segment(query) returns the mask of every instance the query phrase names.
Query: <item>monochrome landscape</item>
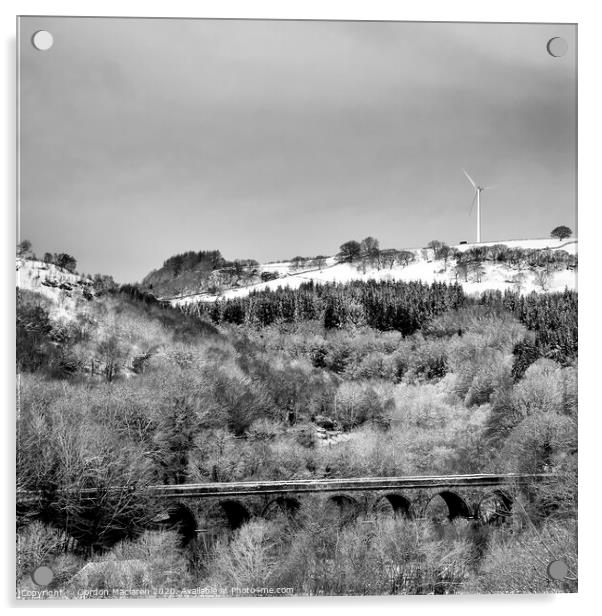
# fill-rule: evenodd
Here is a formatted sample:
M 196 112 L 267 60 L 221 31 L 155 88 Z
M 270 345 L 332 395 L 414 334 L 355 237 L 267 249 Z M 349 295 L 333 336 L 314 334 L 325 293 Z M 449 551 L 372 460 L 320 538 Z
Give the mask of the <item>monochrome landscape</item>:
M 17 243 L 17 496 L 17 597 L 24 599 L 185 598 L 577 592 L 577 308 L 575 26 L 551 24 L 511 24 L 174 20 L 27 17 L 19 19 L 19 235 Z M 30 43 L 39 30 L 51 31 L 54 45 L 42 51 Z M 566 40 L 565 54 L 554 55 L 554 36 Z

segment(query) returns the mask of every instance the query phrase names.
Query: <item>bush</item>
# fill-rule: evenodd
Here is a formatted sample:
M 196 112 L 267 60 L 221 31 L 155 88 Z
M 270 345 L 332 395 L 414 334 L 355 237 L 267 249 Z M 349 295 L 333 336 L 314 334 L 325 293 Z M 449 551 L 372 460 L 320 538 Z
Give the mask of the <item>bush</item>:
M 448 356 L 446 343 L 441 341 L 426 339 L 419 335 L 413 338 L 410 343 L 400 347 L 399 351 L 401 363 L 404 367 L 404 380 L 408 382 L 430 380 L 441 378 L 448 372 Z
M 363 383 L 357 383 L 350 381 L 344 381 L 339 387 L 335 395 L 334 409 L 336 422 L 341 425 L 344 430 L 349 430 L 368 421 L 387 425 L 389 421 L 388 412 L 393 402 L 389 400 L 383 400 L 370 385 Z
M 153 593 L 159 589 L 179 588 L 184 587 L 191 582 L 187 568 L 187 561 L 179 547 L 180 539 L 176 533 L 160 531 L 148 531 L 135 541 L 123 541 L 116 545 L 113 549 L 100 559 L 88 562 L 74 578 L 68 588 L 73 592 L 83 589 L 97 590 L 128 589 L 146 589 Z
M 296 442 L 300 445 L 305 448 L 311 449 L 315 447 L 316 443 L 316 436 L 314 428 L 310 425 L 301 427 L 295 431 Z
M 266 282 L 277 279 L 279 278 L 279 274 L 276 272 L 274 272 L 265 271 L 260 274 L 260 278 L 262 282 Z
M 575 523 L 564 525 L 551 521 L 539 529 L 529 527 L 526 531 L 516 535 L 501 531 L 496 532 L 490 541 L 488 553 L 479 572 L 472 574 L 463 589 L 471 593 L 530 593 L 577 592 L 577 529 Z M 546 571 L 547 565 L 552 559 L 562 559 L 568 565 L 569 571 L 566 581 L 554 581 L 549 578 Z
M 436 539 L 432 528 L 427 524 L 402 520 L 370 518 L 364 523 L 351 523 L 337 533 L 315 521 L 306 528 L 296 533 L 280 568 L 279 585 L 294 587 L 300 594 L 319 595 L 436 594 L 452 594 L 458 591 L 468 571 L 470 554 L 469 542 L 459 540 L 446 545 Z
M 482 358 L 482 362 L 472 379 L 468 390 L 465 397 L 464 402 L 467 407 L 489 403 L 494 393 L 509 382 L 511 370 L 510 364 L 499 351 L 494 351 L 489 353 L 483 353 Z
M 38 521 L 33 521 L 18 532 L 17 537 L 17 581 L 21 580 L 43 564 L 47 565 L 56 557 L 65 550 L 68 543 L 68 538 L 65 534 Z
M 208 567 L 210 583 L 219 587 L 258 588 L 276 586 L 274 579 L 278 571 L 277 558 L 280 546 L 281 530 L 278 526 L 265 520 L 252 520 L 240 528 L 229 543 L 221 541 L 216 545 L 214 558 Z
M 572 368 L 563 369 L 560 365 L 550 360 L 540 359 L 527 369 L 523 378 L 515 385 L 513 398 L 514 408 L 523 419 L 535 413 L 566 413 L 571 414 L 576 412 L 577 396 L 576 371 Z

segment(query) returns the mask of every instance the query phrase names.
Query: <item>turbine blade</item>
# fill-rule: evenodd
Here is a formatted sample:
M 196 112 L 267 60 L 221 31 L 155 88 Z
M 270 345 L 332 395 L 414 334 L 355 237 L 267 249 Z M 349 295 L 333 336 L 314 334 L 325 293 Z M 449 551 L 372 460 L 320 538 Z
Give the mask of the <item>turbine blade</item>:
M 477 186 L 473 179 L 472 179 L 468 173 L 465 169 L 462 169 L 462 170 L 467 178 L 471 184 L 476 190 Z
M 497 185 L 490 185 L 492 186 L 488 186 L 482 187 L 482 190 L 488 190 L 497 188 Z
M 474 208 L 475 202 L 477 198 L 477 192 L 475 192 L 471 205 L 469 212 L 469 216 L 471 216 Z

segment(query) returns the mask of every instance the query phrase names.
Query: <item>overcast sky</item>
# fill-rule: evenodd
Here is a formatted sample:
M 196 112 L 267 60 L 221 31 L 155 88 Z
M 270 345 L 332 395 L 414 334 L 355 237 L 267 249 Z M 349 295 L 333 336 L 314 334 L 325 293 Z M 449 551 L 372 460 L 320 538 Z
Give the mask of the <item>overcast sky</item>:
M 576 109 L 576 28 L 568 25 L 524 25 L 111 19 L 22 18 L 21 27 L 21 237 L 30 239 L 37 253 L 67 251 L 76 257 L 81 272 L 111 274 L 121 282 L 138 280 L 172 254 L 188 250 L 219 249 L 225 257 L 264 260 L 335 253 L 342 242 L 371 235 L 379 239 L 382 247 L 417 247 L 435 238 L 452 243 L 475 238 L 475 216 L 469 217 L 472 189 L 461 170 L 464 166 L 479 183 L 498 186 L 483 196 L 483 241 L 546 236 L 558 224 L 575 225 Z M 33 49 L 30 36 L 39 29 L 51 30 L 55 45 L 46 53 Z M 568 54 L 558 59 L 548 54 L 545 43 L 556 35 L 568 40 Z

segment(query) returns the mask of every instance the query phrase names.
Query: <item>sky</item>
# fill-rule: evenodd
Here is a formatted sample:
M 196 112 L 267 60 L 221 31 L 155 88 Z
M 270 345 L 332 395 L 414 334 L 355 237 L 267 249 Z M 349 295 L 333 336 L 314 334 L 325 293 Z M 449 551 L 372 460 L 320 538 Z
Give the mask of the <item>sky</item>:
M 419 247 L 436 238 L 450 244 L 475 239 L 476 216 L 469 212 L 474 191 L 462 171 L 464 167 L 479 184 L 496 186 L 482 195 L 482 241 L 547 237 L 555 225 L 576 225 L 576 29 L 575 25 L 136 19 L 29 17 L 20 19 L 20 181 L 19 236 L 31 240 L 35 252 L 68 252 L 77 258 L 79 272 L 112 274 L 118 282 L 135 282 L 176 252 L 219 249 L 226 259 L 253 258 L 262 261 L 335 253 L 344 241 L 374 235 L 383 248 Z M 51 31 L 55 44 L 47 51 L 37 51 L 30 38 L 38 29 Z M 546 44 L 555 35 L 566 39 L 569 51 L 562 58 L 549 55 Z

